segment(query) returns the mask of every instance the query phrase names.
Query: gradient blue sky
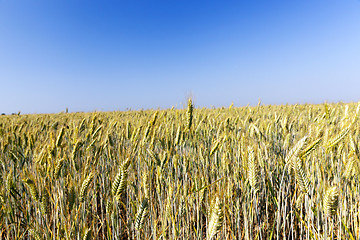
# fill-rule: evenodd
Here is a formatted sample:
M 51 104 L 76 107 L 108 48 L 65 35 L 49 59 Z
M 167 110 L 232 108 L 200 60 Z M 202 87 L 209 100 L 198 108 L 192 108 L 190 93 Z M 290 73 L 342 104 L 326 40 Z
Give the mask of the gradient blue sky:
M 0 112 L 44 113 L 64 111 L 68 107 L 70 111 L 107 111 L 131 109 L 182 107 L 187 97 L 192 94 L 197 107 L 228 106 L 234 101 L 235 106 L 255 105 L 260 97 L 263 104 L 314 103 L 341 101 L 360 101 L 360 0 L 252 0 L 244 1 L 180 0 L 152 1 L 126 0 L 0 0 Z

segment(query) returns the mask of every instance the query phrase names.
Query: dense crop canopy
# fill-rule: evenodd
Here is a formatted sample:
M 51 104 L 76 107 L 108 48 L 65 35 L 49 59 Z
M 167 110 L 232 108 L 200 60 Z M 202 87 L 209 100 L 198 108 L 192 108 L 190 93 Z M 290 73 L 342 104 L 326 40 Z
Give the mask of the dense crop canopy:
M 0 239 L 99 239 L 325 239 L 359 239 L 360 221 L 359 211 L 360 187 L 359 183 L 360 169 L 360 125 L 357 117 L 359 110 L 356 104 L 340 104 L 268 106 L 212 109 L 196 109 L 190 98 L 187 109 L 179 110 L 138 111 L 99 113 L 67 113 L 43 115 L 0 116 Z

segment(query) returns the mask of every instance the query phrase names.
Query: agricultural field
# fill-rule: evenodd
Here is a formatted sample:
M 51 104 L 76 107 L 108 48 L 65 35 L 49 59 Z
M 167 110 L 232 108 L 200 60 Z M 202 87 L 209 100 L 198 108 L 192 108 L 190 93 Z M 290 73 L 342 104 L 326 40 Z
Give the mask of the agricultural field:
M 0 116 L 0 239 L 155 239 L 360 239 L 360 183 L 360 140 L 359 107 L 356 103 L 318 104 L 243 107 L 239 108 L 197 109 L 189 99 L 187 109 L 152 110 L 119 112 L 67 113 L 30 115 Z

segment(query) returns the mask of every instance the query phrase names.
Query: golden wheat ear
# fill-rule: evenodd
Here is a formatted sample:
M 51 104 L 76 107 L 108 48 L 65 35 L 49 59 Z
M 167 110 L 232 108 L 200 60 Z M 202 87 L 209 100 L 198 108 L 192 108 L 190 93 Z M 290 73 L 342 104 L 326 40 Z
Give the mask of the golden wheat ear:
M 350 124 L 351 125 L 345 128 L 336 136 L 328 142 L 327 148 L 328 150 L 335 146 L 342 140 L 347 136 L 351 129 L 352 125 Z
M 56 179 L 59 178 L 60 172 L 62 167 L 63 167 L 65 160 L 64 158 L 63 158 L 59 160 L 56 165 L 54 171 L 54 175 Z
M 150 183 L 151 179 L 150 178 L 149 173 L 144 173 L 143 178 L 143 184 L 144 194 L 146 199 L 150 199 Z
M 211 212 L 210 220 L 207 229 L 208 229 L 207 236 L 207 240 L 212 240 L 215 236 L 221 229 L 224 218 L 223 212 L 222 209 L 222 205 L 218 197 L 217 196 L 215 203 Z
M 290 164 L 291 166 L 292 159 L 296 157 L 306 142 L 308 137 L 306 136 L 305 136 L 297 142 L 294 146 L 288 153 L 286 156 L 285 161 L 286 164 Z
M 212 147 L 209 156 L 210 154 L 210 157 L 218 150 L 220 143 L 222 139 L 217 139 L 215 142 L 213 147 Z
M 130 159 L 126 159 L 124 163 L 121 166 L 119 172 L 116 176 L 113 182 L 112 189 L 112 193 L 114 197 L 119 197 L 125 190 L 127 185 L 128 171 L 127 169 L 130 163 Z
M 310 183 L 303 168 L 301 159 L 298 157 L 296 157 L 292 162 L 292 166 L 295 174 L 295 178 L 297 183 L 302 191 L 305 193 L 306 193 L 309 191 L 309 187 Z
M 248 174 L 249 182 L 251 187 L 255 192 L 258 191 L 259 179 L 259 170 L 255 157 L 254 151 L 252 147 L 249 147 L 248 154 Z
M 312 153 L 310 152 L 312 152 L 319 146 L 321 141 L 322 141 L 322 138 L 319 138 L 317 139 L 312 142 L 302 151 L 297 155 L 302 159 L 304 159 Z
M 323 206 L 324 212 L 326 216 L 331 216 L 336 215 L 338 205 L 339 197 L 339 191 L 337 187 L 335 186 L 328 188 L 325 194 L 323 202 Z
M 305 136 L 296 143 L 294 147 L 290 150 L 286 157 L 285 162 L 290 165 L 294 172 L 296 181 L 300 188 L 305 194 L 309 191 L 309 187 L 310 183 L 307 177 L 304 169 L 302 165 L 302 162 L 300 156 L 301 155 L 300 151 L 304 146 L 308 138 L 309 137 Z M 311 147 L 312 144 L 309 146 L 312 148 L 306 149 L 302 152 L 304 154 L 309 154 L 309 152 L 313 150 L 311 150 L 316 144 L 312 147 Z
M 80 190 L 79 201 L 81 202 L 85 201 L 86 195 L 90 185 L 95 175 L 94 173 L 90 173 L 85 179 L 82 184 Z

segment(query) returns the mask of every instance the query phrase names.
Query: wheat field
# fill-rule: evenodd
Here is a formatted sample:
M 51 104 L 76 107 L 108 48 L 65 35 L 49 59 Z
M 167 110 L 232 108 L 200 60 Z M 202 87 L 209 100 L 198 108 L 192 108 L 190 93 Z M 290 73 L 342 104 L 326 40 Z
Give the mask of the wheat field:
M 0 118 L 0 239 L 170 239 L 360 239 L 360 202 L 360 143 L 359 106 L 355 103 L 284 105 L 260 105 L 253 107 L 206 109 L 195 108 L 190 98 L 186 109 L 178 109 L 114 112 L 70 113 L 4 116 Z

